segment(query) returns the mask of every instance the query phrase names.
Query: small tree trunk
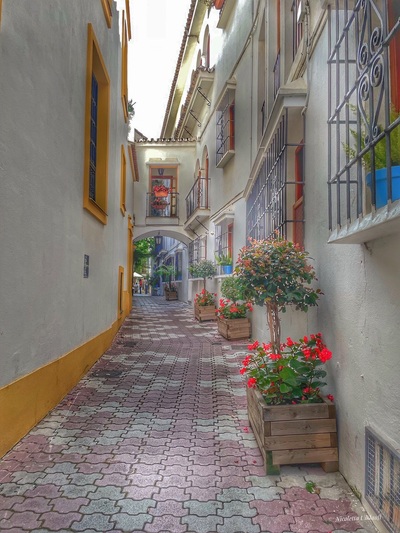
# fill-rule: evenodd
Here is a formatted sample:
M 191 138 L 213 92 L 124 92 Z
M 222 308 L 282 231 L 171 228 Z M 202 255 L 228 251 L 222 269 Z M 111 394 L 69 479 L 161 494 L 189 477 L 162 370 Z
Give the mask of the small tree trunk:
M 203 287 L 205 291 L 206 289 L 206 278 L 203 278 Z
M 273 353 L 280 354 L 280 323 L 278 307 L 276 303 L 266 302 L 267 314 L 267 320 L 270 333 L 270 339 L 272 347 Z

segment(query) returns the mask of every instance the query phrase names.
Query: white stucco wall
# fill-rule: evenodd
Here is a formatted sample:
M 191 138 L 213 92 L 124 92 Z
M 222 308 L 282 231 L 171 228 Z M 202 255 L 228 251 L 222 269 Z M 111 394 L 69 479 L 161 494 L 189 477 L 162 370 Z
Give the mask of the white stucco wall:
M 101 2 L 90 2 L 54 0 L 50 7 L 47 1 L 19 2 L 4 0 L 0 40 L 0 220 L 0 273 L 2 281 L 0 288 L 0 387 L 63 355 L 110 327 L 117 318 L 118 265 L 127 266 L 127 215 L 132 212 L 133 192 L 128 153 L 127 158 L 127 212 L 124 218 L 120 211 L 120 146 L 126 144 L 127 126 L 124 122 L 120 96 L 121 62 L 118 14 L 114 7 L 112 29 L 107 28 Z M 105 227 L 83 209 L 83 160 L 84 152 L 87 28 L 88 21 L 93 25 L 111 82 L 109 149 L 108 223 Z M 83 279 L 84 254 L 90 255 L 89 278 Z

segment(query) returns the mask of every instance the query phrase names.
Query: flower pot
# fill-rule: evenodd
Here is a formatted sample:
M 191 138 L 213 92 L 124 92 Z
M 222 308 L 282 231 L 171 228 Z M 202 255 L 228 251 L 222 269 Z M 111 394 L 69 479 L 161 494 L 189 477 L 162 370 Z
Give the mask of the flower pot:
M 215 9 L 219 9 L 218 10 L 222 8 L 224 4 L 225 0 L 215 0 L 214 5 Z
M 214 305 L 208 306 L 198 306 L 196 303 L 194 306 L 194 310 L 195 318 L 200 321 L 215 320 L 216 318 L 216 309 Z
M 333 472 L 338 470 L 338 455 L 336 425 L 336 413 L 334 404 L 322 396 L 323 403 L 318 403 L 287 405 L 267 405 L 258 389 L 254 388 L 247 388 L 247 401 L 249 421 L 263 457 L 266 473 L 273 475 L 279 475 L 281 465 L 312 463 L 321 463 L 322 468 L 327 472 Z
M 167 197 L 168 195 L 168 191 L 157 191 L 159 192 L 154 192 L 154 196 L 157 197 Z
M 251 334 L 251 324 L 249 318 L 241 318 L 227 319 L 222 317 L 218 317 L 217 322 L 218 327 L 218 331 L 225 339 L 232 340 L 249 338 Z
M 231 265 L 223 265 L 222 267 L 224 275 L 225 274 L 232 274 L 233 270 L 233 266 Z
M 387 170 L 385 167 L 375 171 L 375 180 L 376 202 L 376 208 L 378 209 L 383 206 L 387 204 L 388 200 L 387 189 Z M 394 166 L 391 168 L 392 174 L 392 201 L 400 199 L 400 166 Z M 366 177 L 366 183 L 371 190 L 372 186 L 372 173 L 368 173 Z
M 167 300 L 178 300 L 178 292 L 176 291 L 171 291 L 167 289 L 164 290 L 165 298 Z

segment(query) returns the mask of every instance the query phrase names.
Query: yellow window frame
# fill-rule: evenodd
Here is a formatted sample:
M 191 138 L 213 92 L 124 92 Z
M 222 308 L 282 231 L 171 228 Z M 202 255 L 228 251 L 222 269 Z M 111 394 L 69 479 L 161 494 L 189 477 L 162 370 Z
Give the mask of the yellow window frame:
M 104 13 L 104 14 L 108 28 L 111 28 L 112 24 L 112 1 L 114 0 L 101 0 L 102 5 Z
M 110 115 L 110 80 L 100 48 L 91 24 L 89 22 L 88 27 L 87 61 L 86 82 L 85 123 L 84 150 L 83 207 L 103 224 L 107 224 L 108 188 L 109 131 Z M 92 80 L 94 74 L 98 83 L 97 129 L 96 146 L 96 168 L 95 201 L 89 196 L 90 181 L 90 156 Z
M 125 11 L 123 11 L 122 22 L 122 57 L 121 80 L 121 98 L 124 116 L 125 122 L 128 122 L 128 45 L 127 26 L 125 14 Z
M 130 41 L 132 37 L 131 24 L 130 5 L 130 0 L 125 0 L 125 7 L 127 23 L 128 34 L 128 38 Z
M 124 145 L 121 145 L 121 161 L 120 184 L 120 209 L 123 216 L 125 216 L 126 210 L 126 166 L 127 168 L 125 150 Z

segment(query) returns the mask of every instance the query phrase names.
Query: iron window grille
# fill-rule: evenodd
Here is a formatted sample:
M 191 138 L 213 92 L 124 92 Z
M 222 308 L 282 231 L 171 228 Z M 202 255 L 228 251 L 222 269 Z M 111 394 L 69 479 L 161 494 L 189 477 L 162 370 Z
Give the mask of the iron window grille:
M 188 259 L 189 265 L 193 264 L 206 259 L 207 255 L 207 243 L 206 236 L 202 237 L 198 237 L 189 244 L 188 249 Z
M 216 164 L 219 165 L 226 154 L 234 152 L 235 148 L 235 89 L 228 89 L 225 93 L 221 103 L 218 108 L 216 114 L 217 118 L 216 127 Z
M 365 494 L 367 500 L 391 533 L 400 533 L 400 453 L 382 440 L 371 428 L 366 428 L 366 461 Z
M 89 168 L 89 198 L 94 201 L 96 201 L 96 175 L 97 153 L 97 127 L 98 123 L 97 119 L 98 103 L 98 82 L 95 76 L 92 73 L 91 94 L 91 102 L 90 125 L 90 145 Z
M 289 133 L 289 111 L 287 108 L 283 114 L 273 137 L 265 154 L 264 160 L 252 188 L 246 204 L 246 235 L 257 240 L 271 238 L 276 232 L 288 239 L 295 240 L 296 235 L 303 235 L 303 228 L 304 224 L 303 211 L 299 211 L 297 207 L 303 198 L 303 171 L 304 157 L 301 157 L 301 170 L 296 178 L 296 151 L 305 146 L 302 142 L 290 142 Z M 297 120 L 291 120 L 291 129 L 294 129 L 294 124 L 301 121 L 296 114 Z M 304 137 L 304 123 L 302 123 L 302 130 L 300 134 Z
M 400 123 L 398 95 L 391 86 L 399 74 L 396 64 L 396 48 L 399 55 L 400 21 L 389 17 L 390 11 L 399 10 L 395 0 L 358 0 L 351 10 L 348 1 L 342 2 L 336 0 L 333 14 L 331 9 L 329 14 L 328 103 L 328 168 L 329 230 L 333 231 L 353 222 L 394 199 L 392 185 L 394 151 L 400 151 L 400 146 L 394 146 L 395 138 L 400 139 L 398 127 Z M 377 199 L 377 172 L 380 166 L 377 161 L 383 158 L 387 176 L 383 185 L 384 201 Z M 396 100 L 397 112 L 393 107 Z
M 209 198 L 208 194 L 209 188 L 209 179 L 203 176 L 199 176 L 196 180 L 185 200 L 186 200 L 186 216 L 188 220 L 197 209 L 209 209 Z

